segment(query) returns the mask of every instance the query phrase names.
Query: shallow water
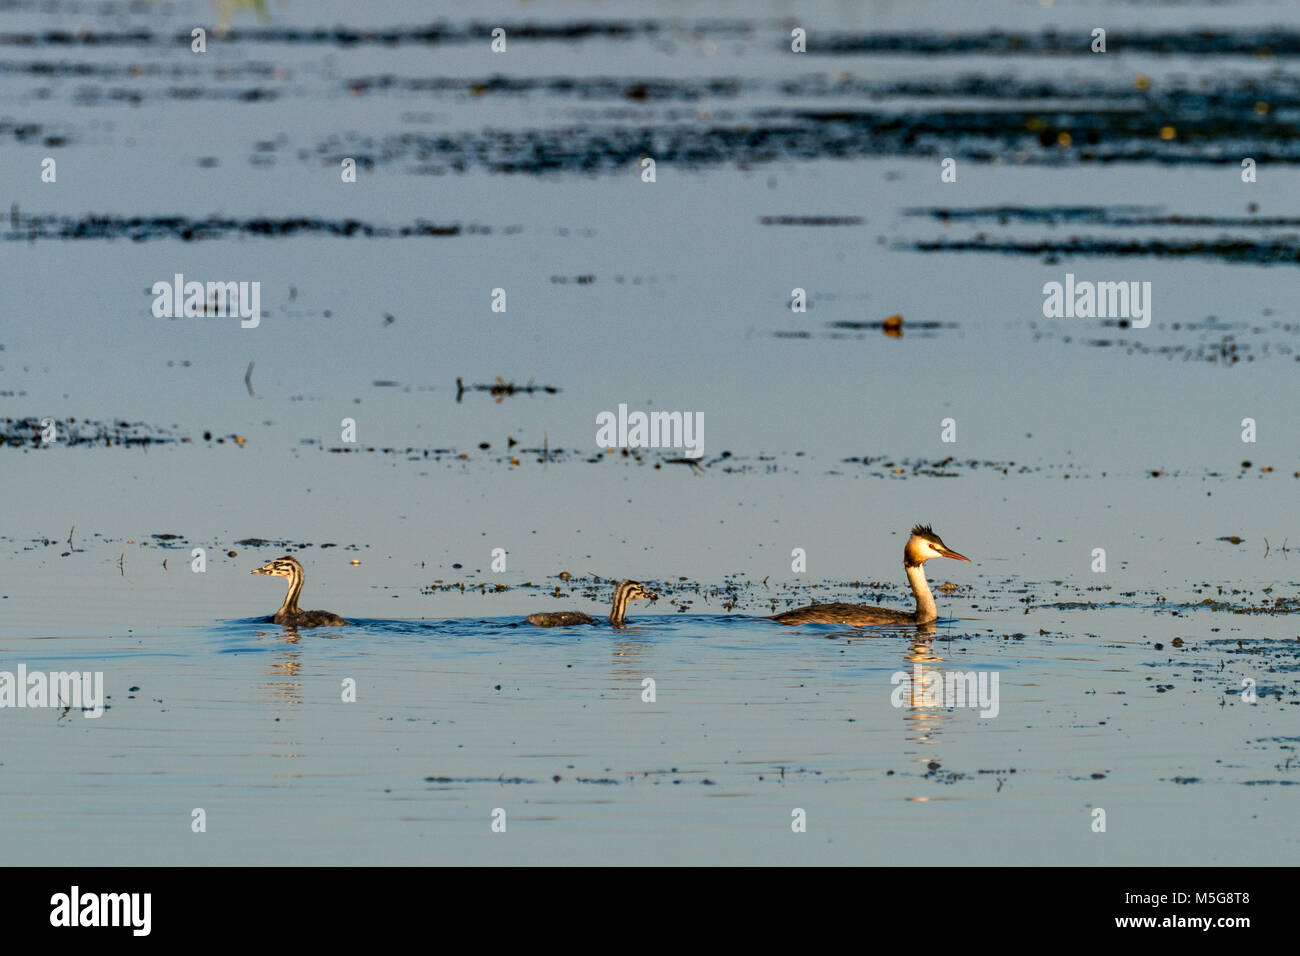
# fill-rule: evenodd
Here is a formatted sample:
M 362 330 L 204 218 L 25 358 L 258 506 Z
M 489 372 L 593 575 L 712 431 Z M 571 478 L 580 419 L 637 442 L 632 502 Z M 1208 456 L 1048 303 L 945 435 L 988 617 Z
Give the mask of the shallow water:
M 934 635 L 815 626 L 793 629 L 743 614 L 633 612 L 629 627 L 532 628 L 495 612 L 511 595 L 445 595 L 460 617 L 434 620 L 361 619 L 346 627 L 291 632 L 253 617 L 193 627 L 76 628 L 32 638 L 6 637 L 4 653 L 34 669 L 96 668 L 104 672 L 110 707 L 98 720 L 51 710 L 9 710 L 1 813 L 26 823 L 6 835 L 7 858 L 35 863 L 520 862 L 894 862 L 934 853 L 950 863 L 1288 863 L 1294 859 L 1291 788 L 1296 782 L 1295 687 L 1300 655 L 1296 618 L 1162 607 L 1157 597 L 1061 592 L 1065 600 L 1117 601 L 1115 606 L 1015 609 L 1017 589 L 1008 586 L 996 609 L 941 620 Z M 894 674 L 974 672 L 998 676 L 998 709 L 893 705 Z M 785 844 L 794 808 L 807 811 L 811 840 Z M 516 842 L 494 839 L 488 824 L 499 807 Z M 189 833 L 192 808 L 207 811 L 209 840 Z M 1109 840 L 1089 831 L 1094 807 L 1107 811 Z M 1241 701 L 1241 678 L 1258 679 L 1258 703 Z M 356 702 L 342 702 L 344 680 L 356 681 Z M 549 605 L 593 608 L 578 595 Z M 645 678 L 655 680 L 655 702 L 642 700 Z
M 1295 270 L 1294 14 L 1275 4 L 1103 6 L 1116 43 L 1105 60 L 1062 48 L 1097 9 L 801 4 L 815 49 L 792 62 L 787 7 L 639 5 L 637 17 L 504 3 L 431 21 L 421 4 L 291 3 L 240 15 L 203 58 L 189 53 L 187 5 L 11 5 L 0 12 L 0 136 L 12 171 L 10 216 L 0 221 L 11 298 L 0 333 L 0 443 L 7 507 L 0 542 L 0 669 L 103 671 L 109 709 L 95 720 L 57 708 L 0 710 L 0 854 L 13 863 L 1080 863 L 1294 864 L 1300 652 Z M 908 605 L 899 552 L 913 523 L 928 522 L 973 563 L 928 565 L 943 620 L 935 633 L 780 626 L 761 616 L 815 600 Z M 610 453 L 595 444 L 596 415 L 620 405 L 704 413 L 704 456 L 692 467 L 677 448 Z M 1152 282 L 1152 323 L 1044 318 L 1042 286 L 1065 277 Z M 152 317 L 151 284 L 174 276 L 262 281 L 260 320 Z M 266 623 L 284 585 L 247 572 L 289 550 L 307 567 L 302 606 L 330 608 L 356 623 L 294 634 Z M 893 695 L 916 669 L 998 677 L 997 716 Z M 525 613 L 572 608 L 601 616 L 620 577 L 652 583 L 662 599 L 632 606 L 630 628 L 531 629 Z M 481 36 L 496 17 L 511 29 L 511 53 L 493 57 Z M 1240 155 L 1258 156 L 1259 182 L 1240 182 Z M 341 157 L 358 158 L 360 182 L 339 182 Z M 58 157 L 57 184 L 39 182 L 43 156 Z M 641 183 L 639 157 L 658 158 L 657 182 Z M 938 181 L 944 156 L 958 158 L 957 183 Z M 57 420 L 61 441 L 40 442 L 43 418 Z M 807 289 L 808 312 L 790 311 L 793 288 Z M 489 309 L 495 287 L 508 290 L 508 312 Z M 807 811 L 807 834 L 791 834 L 793 809 Z

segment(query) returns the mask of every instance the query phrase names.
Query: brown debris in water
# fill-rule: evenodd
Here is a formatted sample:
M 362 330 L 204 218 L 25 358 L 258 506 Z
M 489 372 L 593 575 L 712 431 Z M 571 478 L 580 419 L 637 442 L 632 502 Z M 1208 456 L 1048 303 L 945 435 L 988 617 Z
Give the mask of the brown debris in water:
M 456 379 L 457 389 L 456 402 L 460 403 L 464 394 L 469 391 L 485 391 L 490 393 L 499 405 L 507 395 L 540 393 L 557 394 L 561 390 L 555 386 L 535 385 L 531 379 L 527 385 L 517 385 L 512 382 L 506 382 L 502 377 L 498 376 L 493 384 L 475 384 L 465 385 L 461 376 Z

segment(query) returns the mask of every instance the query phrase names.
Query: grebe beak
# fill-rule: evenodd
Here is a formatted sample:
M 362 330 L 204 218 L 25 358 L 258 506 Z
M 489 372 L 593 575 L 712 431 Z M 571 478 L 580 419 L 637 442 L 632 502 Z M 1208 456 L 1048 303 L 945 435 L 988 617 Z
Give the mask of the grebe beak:
M 970 562 L 971 559 L 961 554 L 946 548 L 940 548 L 943 557 L 951 558 L 961 561 Z

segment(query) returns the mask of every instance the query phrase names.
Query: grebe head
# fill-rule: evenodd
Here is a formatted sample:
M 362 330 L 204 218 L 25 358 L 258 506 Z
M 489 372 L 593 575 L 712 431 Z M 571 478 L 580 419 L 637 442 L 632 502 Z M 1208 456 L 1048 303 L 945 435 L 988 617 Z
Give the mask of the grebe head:
M 618 585 L 618 590 L 626 594 L 627 599 L 632 600 L 644 599 L 652 601 L 657 601 L 659 595 L 638 582 L 628 580 L 624 580 Z
M 913 528 L 905 549 L 905 567 L 916 567 L 933 558 L 943 557 L 970 562 L 969 558 L 946 547 L 940 537 L 927 525 L 918 525 Z
M 286 555 L 271 561 L 259 568 L 251 570 L 250 574 L 260 574 L 290 578 L 303 574 L 303 570 L 301 564 L 291 556 Z

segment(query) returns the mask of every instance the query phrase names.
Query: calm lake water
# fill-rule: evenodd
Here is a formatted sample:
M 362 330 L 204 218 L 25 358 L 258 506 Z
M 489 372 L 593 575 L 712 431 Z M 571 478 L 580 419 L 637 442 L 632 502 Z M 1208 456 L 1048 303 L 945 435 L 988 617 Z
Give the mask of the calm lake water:
M 57 707 L 0 709 L 0 856 L 18 864 L 630 863 L 1296 864 L 1300 679 L 1296 262 L 1300 19 L 1288 4 L 801 4 L 475 5 L 284 3 L 235 10 L 223 35 L 208 3 L 55 3 L 0 10 L 0 152 L 12 209 L 1 221 L 8 307 L 0 324 L 0 466 L 7 505 L 0 531 L 0 671 L 102 671 L 108 709 L 97 719 Z M 763 616 L 816 600 L 910 607 L 900 550 L 919 521 L 973 561 L 928 564 L 942 619 L 935 632 L 781 627 Z M 608 451 L 596 444 L 597 415 L 620 407 L 702 414 L 704 455 L 692 466 L 679 448 Z M 258 327 L 231 317 L 155 317 L 152 287 L 186 280 L 261 282 Z M 1046 318 L 1043 287 L 1078 281 L 1149 283 L 1150 326 L 1128 317 Z M 268 623 L 284 583 L 247 572 L 290 550 L 307 568 L 302 605 L 341 613 L 352 625 L 293 633 Z M 661 599 L 632 605 L 629 628 L 521 626 L 538 609 L 607 613 L 613 580 L 651 583 Z M 900 675 L 996 682 L 996 708 L 900 694 Z M 209 26 L 206 54 L 190 52 L 193 26 Z M 1109 31 L 1105 54 L 1088 50 L 1096 25 Z M 797 26 L 808 29 L 808 53 L 789 51 Z

